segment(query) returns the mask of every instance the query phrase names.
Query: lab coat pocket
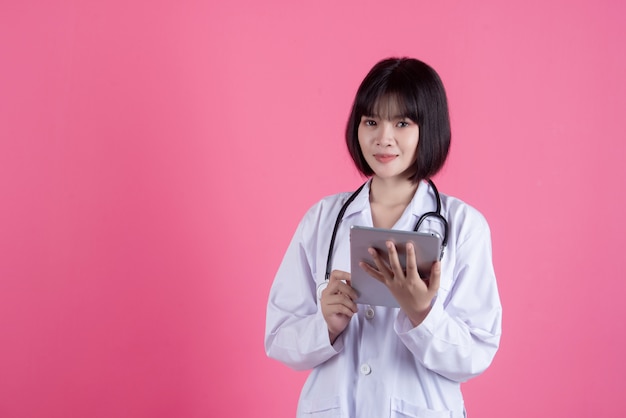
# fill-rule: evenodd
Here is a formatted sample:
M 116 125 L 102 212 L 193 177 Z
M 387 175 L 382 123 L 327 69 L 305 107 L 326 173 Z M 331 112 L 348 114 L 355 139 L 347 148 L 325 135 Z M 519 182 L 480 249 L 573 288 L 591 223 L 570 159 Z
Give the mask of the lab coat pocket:
M 451 411 L 437 411 L 424 408 L 410 403 L 402 399 L 396 398 L 392 398 L 391 403 L 391 418 L 451 418 L 452 416 Z
M 311 400 L 301 400 L 301 408 L 302 416 L 306 417 L 325 418 L 330 418 L 343 417 L 341 410 L 340 400 L 339 396 L 335 396 L 328 398 L 317 399 Z

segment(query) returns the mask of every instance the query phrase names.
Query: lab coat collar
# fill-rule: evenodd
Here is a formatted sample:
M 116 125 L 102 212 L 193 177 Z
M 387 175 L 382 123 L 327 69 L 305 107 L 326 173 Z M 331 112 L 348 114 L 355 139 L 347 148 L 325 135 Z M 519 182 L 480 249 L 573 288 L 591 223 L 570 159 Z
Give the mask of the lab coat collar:
M 410 203 L 410 207 L 411 213 L 417 217 L 421 217 L 424 213 L 428 212 L 432 212 L 436 211 L 437 205 L 434 192 L 426 180 L 422 180 L 419 184 L 413 198 Z
M 350 204 L 346 210 L 343 217 L 345 219 L 356 213 L 360 213 L 364 211 L 370 211 L 369 196 L 370 193 L 371 177 L 365 184 L 363 188 L 355 198 Z M 345 203 L 354 191 L 350 195 L 346 196 L 343 203 Z
M 421 181 L 407 209 L 413 215 L 418 218 L 427 212 L 435 211 L 436 209 L 435 195 L 427 181 Z M 344 214 L 344 218 L 347 218 L 356 213 L 361 213 L 365 211 L 369 212 L 371 211 L 369 199 L 371 181 L 371 177 L 366 183 L 361 191 L 348 207 Z M 345 200 L 349 199 L 347 196 Z

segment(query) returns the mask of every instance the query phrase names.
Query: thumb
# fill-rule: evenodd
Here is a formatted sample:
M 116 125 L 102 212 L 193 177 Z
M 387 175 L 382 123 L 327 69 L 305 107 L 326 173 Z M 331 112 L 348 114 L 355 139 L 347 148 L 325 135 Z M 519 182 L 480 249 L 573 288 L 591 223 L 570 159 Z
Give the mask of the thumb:
M 429 279 L 429 290 L 437 292 L 440 286 L 441 270 L 441 261 L 437 261 L 433 263 Z

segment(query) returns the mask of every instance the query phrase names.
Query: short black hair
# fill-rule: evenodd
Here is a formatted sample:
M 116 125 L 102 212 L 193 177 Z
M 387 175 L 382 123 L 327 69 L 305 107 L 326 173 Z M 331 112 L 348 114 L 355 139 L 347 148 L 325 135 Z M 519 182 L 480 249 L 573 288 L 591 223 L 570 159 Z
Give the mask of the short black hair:
M 428 65 L 421 61 L 411 58 L 387 58 L 377 63 L 369 72 L 362 82 L 357 92 L 346 128 L 346 143 L 350 154 L 358 170 L 367 177 L 375 174 L 365 160 L 358 139 L 358 129 L 362 116 L 374 116 L 382 105 L 381 101 L 394 100 L 401 113 L 419 125 L 419 137 L 415 167 L 415 171 L 410 180 L 415 183 L 433 176 L 439 171 L 446 161 L 451 141 L 451 133 L 448 106 L 444 86 L 438 74 Z

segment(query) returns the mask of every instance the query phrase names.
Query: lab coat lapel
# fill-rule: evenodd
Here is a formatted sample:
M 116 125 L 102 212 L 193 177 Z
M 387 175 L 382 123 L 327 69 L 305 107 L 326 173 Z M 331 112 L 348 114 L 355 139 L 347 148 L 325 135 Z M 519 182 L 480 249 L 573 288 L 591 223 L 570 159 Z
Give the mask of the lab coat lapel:
M 370 204 L 369 199 L 371 179 L 370 179 L 348 207 L 343 217 L 344 223 L 351 225 L 372 226 L 372 221 Z M 345 200 L 349 199 L 347 196 Z

